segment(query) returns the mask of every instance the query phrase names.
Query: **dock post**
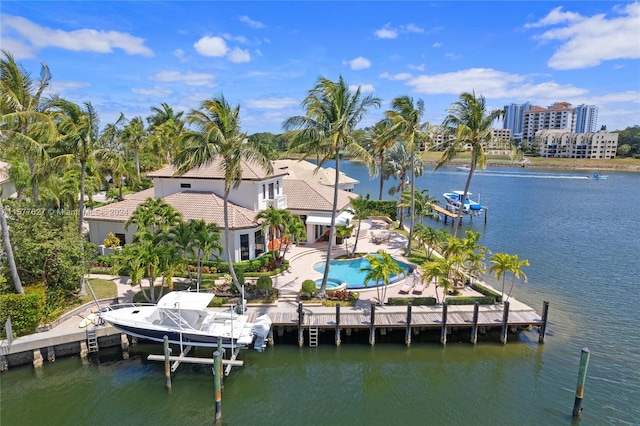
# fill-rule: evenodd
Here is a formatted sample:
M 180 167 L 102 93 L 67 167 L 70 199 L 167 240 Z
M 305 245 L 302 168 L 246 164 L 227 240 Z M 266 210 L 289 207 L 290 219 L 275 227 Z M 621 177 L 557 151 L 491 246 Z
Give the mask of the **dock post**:
M 408 346 L 412 345 L 411 344 L 411 328 L 412 310 L 412 306 L 410 302 L 407 305 L 407 314 L 406 325 L 405 344 Z
M 216 350 L 213 354 L 214 360 L 214 366 L 213 370 L 214 374 L 215 401 L 215 423 L 220 425 L 222 420 L 221 407 L 221 382 L 222 370 L 221 353 Z
M 33 364 L 34 368 L 41 368 L 43 364 L 43 358 L 40 349 L 37 349 L 33 351 Z
M 370 330 L 369 343 L 371 346 L 375 345 L 375 304 L 371 304 L 370 309 Z
M 49 362 L 55 362 L 55 351 L 53 346 L 49 346 L 48 348 L 47 346 L 47 358 Z
M 542 324 L 539 333 L 539 343 L 542 344 L 544 343 L 545 336 L 548 317 L 548 313 L 549 303 L 548 301 L 544 301 L 543 305 L 542 318 Z
M 225 358 L 224 357 L 225 351 L 223 348 L 222 343 L 222 339 L 218 339 L 217 344 L 217 350 L 221 355 L 221 361 Z M 222 362 L 221 362 L 220 363 L 220 385 L 221 389 L 224 389 L 224 367 Z
M 441 340 L 441 344 L 446 345 L 447 339 L 447 318 L 448 306 L 447 301 L 443 302 L 442 320 L 441 337 L 440 342 Z
M 123 355 L 123 359 L 125 360 L 129 359 L 129 350 L 128 352 L 129 346 L 129 342 L 126 334 L 122 333 L 120 336 L 122 353 Z
M 485 207 L 484 210 L 484 222 L 486 225 L 487 221 L 487 216 L 488 208 Z
M 335 336 L 335 340 L 336 346 L 340 346 L 341 342 L 340 327 L 340 303 L 336 303 L 336 323 Z
M 170 358 L 171 350 L 169 344 L 168 336 L 164 335 L 163 341 L 164 351 L 164 365 L 166 381 L 166 388 L 170 391 L 172 386 L 171 383 L 171 367 Z
M 590 356 L 590 352 L 588 348 L 583 348 L 581 351 L 581 356 L 580 363 L 576 393 L 573 410 L 573 417 L 580 417 L 582 410 L 582 401 L 584 393 L 584 388 L 586 379 L 587 369 L 589 361 Z
M 478 328 L 479 306 L 479 302 L 475 301 L 477 302 L 474 302 L 473 323 L 471 334 L 471 343 L 475 345 L 477 342 Z
M 508 322 L 509 308 L 510 302 L 508 301 L 504 301 L 503 303 L 504 307 L 502 323 L 502 327 L 501 331 L 500 340 L 503 344 L 507 344 Z
M 303 323 L 303 317 L 304 315 L 303 310 L 303 306 L 302 302 L 298 302 L 298 341 L 299 347 L 302 347 L 304 344 Z

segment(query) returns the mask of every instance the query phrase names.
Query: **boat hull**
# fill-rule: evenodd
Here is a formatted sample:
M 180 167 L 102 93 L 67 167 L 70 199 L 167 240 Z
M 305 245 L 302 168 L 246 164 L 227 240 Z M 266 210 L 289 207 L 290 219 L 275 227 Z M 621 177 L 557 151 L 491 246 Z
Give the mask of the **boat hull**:
M 138 338 L 158 342 L 164 342 L 164 336 L 167 336 L 169 343 L 178 345 L 182 343 L 186 345 L 202 347 L 217 347 L 218 343 L 219 337 L 215 336 L 195 334 L 187 332 L 182 332 L 167 330 L 155 330 L 127 325 L 111 323 L 115 328 L 124 333 Z M 248 348 L 252 342 L 243 342 L 233 339 L 222 338 L 222 346 L 226 348 L 230 347 L 241 348 Z

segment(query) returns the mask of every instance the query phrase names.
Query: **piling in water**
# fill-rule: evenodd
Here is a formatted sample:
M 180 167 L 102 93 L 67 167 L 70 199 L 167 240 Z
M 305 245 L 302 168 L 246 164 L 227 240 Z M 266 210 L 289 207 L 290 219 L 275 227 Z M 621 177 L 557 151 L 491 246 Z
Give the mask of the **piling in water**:
M 405 343 L 408 347 L 411 343 L 411 325 L 412 307 L 411 303 L 407 303 L 407 315 L 406 324 Z
M 163 341 L 164 349 L 164 363 L 166 382 L 166 388 L 170 390 L 172 386 L 171 383 L 171 373 L 170 358 L 171 350 L 169 346 L 168 336 L 164 334 L 164 343 Z
M 502 326 L 500 338 L 500 341 L 504 344 L 508 343 L 507 342 L 508 327 L 508 323 L 509 309 L 510 303 L 509 301 L 505 301 L 503 302 L 504 308 L 503 313 Z
M 335 342 L 336 346 L 340 346 L 341 342 L 340 327 L 340 303 L 336 303 L 336 319 L 335 338 Z
M 216 424 L 221 424 L 221 387 L 222 365 L 222 356 L 220 352 L 216 351 L 213 353 L 214 361 L 214 366 L 213 370 L 214 374 L 215 401 L 215 420 Z
M 442 320 L 441 335 L 441 344 L 446 345 L 447 339 L 447 320 L 448 306 L 446 301 L 444 302 L 443 303 Z
M 590 353 L 588 348 L 583 348 L 581 352 L 581 356 L 576 393 L 573 410 L 573 417 L 580 417 L 582 410 L 582 402 L 584 394 L 584 389 L 586 378 L 588 363 L 589 363 Z
M 475 345 L 477 342 L 478 327 L 479 309 L 479 303 L 477 300 L 475 303 L 474 301 L 473 323 L 471 334 L 471 343 Z
M 545 336 L 548 317 L 549 302 L 548 301 L 544 301 L 543 305 L 542 318 L 541 316 L 542 322 L 542 324 L 540 328 L 539 337 L 539 343 L 544 343 Z

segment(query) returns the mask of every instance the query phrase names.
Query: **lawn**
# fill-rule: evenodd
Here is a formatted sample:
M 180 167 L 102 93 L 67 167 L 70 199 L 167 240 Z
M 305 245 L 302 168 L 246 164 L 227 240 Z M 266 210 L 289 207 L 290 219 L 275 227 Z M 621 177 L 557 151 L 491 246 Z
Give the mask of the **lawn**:
M 90 279 L 89 281 L 93 290 L 95 294 L 98 299 L 114 298 L 117 297 L 117 288 L 115 282 L 110 280 L 100 279 Z M 93 298 L 88 288 L 87 289 L 87 295 L 81 298 L 82 304 L 93 301 Z

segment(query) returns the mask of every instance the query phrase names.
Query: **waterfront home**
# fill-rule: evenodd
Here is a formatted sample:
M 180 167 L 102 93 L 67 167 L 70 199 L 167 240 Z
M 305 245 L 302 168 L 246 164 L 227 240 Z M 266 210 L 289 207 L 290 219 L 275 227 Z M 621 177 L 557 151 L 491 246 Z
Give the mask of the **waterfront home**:
M 266 238 L 259 223 L 255 219 L 257 214 L 271 206 L 280 209 L 285 209 L 301 217 L 306 226 L 308 243 L 314 242 L 328 230 L 332 212 L 333 188 L 307 180 L 290 178 L 287 171 L 274 167 L 274 172 L 270 174 L 258 164 L 242 161 L 242 180 L 237 189 L 232 190 L 229 196 L 229 226 L 231 233 L 231 245 L 232 261 L 251 260 L 266 251 Z M 224 227 L 223 197 L 224 191 L 224 174 L 221 161 L 217 160 L 206 166 L 191 169 L 180 176 L 176 176 L 176 168 L 170 165 L 148 174 L 153 180 L 154 187 L 127 196 L 121 201 L 85 212 L 85 219 L 89 226 L 89 240 L 100 246 L 110 232 L 114 233 L 123 245 L 130 242 L 137 229 L 134 224 L 124 229 L 124 224 L 139 205 L 149 198 L 162 199 L 182 214 L 184 220 L 201 219 L 208 223 L 216 223 L 222 231 Z M 338 196 L 338 212 L 349 206 L 353 193 L 341 189 Z M 337 223 L 344 223 L 352 218 L 348 212 L 341 212 L 337 218 Z M 224 248 L 221 254 L 226 261 Z
M 334 168 L 329 167 L 323 168 L 318 168 L 317 165 L 305 160 L 282 159 L 273 161 L 274 172 L 284 171 L 288 173 L 287 179 L 295 179 L 313 182 L 333 188 L 335 181 L 336 172 Z M 359 181 L 346 175 L 344 172 L 339 172 L 338 181 L 338 188 L 350 192 L 354 192 L 355 185 L 359 183 Z

